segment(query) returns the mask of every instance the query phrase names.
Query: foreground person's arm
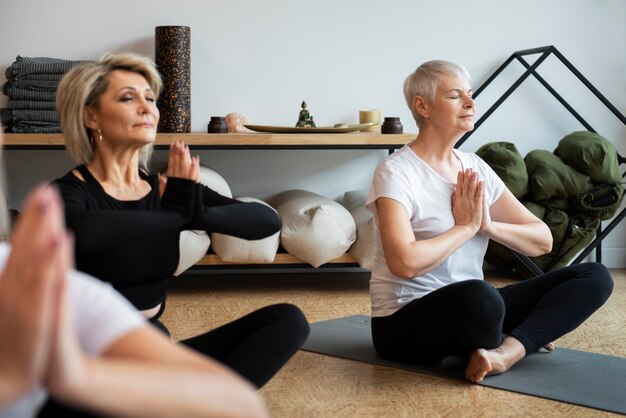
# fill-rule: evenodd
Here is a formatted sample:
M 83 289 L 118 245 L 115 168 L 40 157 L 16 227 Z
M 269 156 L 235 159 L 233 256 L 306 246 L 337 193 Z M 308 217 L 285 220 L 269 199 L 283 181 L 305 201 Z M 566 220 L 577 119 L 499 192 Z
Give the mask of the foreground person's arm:
M 267 415 L 260 397 L 251 385 L 233 372 L 220 364 L 181 346 L 170 343 L 168 339 L 147 325 L 127 334 L 114 343 L 102 357 L 82 358 L 78 367 L 75 356 L 60 361 L 61 365 L 51 376 L 50 392 L 59 400 L 83 408 L 115 416 L 130 417 L 170 417 L 174 416 L 195 417 L 263 417 Z M 62 356 L 68 355 L 73 350 L 69 349 Z

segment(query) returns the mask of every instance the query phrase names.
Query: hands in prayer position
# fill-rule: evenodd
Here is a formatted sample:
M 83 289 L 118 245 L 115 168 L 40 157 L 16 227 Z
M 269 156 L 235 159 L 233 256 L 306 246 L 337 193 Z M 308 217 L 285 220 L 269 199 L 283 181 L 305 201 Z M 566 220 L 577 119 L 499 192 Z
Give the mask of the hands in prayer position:
M 72 265 L 73 250 L 71 240 L 64 228 L 61 202 L 56 192 L 50 187 L 41 186 L 32 192 L 25 204 L 20 220 L 12 236 L 12 250 L 4 269 L 0 275 L 0 384 L 0 405 L 14 400 L 34 388 L 37 383 L 44 382 L 51 393 L 60 395 L 77 380 L 84 371 L 84 354 L 78 345 L 76 336 L 70 320 L 66 298 L 67 274 Z
M 191 157 L 189 147 L 182 141 L 177 141 L 171 145 L 169 151 L 168 169 L 167 170 L 166 176 L 159 175 L 159 189 L 160 195 L 162 197 L 167 183 L 167 178 L 174 177 L 191 180 L 199 183 L 199 169 L 200 161 L 198 156 Z

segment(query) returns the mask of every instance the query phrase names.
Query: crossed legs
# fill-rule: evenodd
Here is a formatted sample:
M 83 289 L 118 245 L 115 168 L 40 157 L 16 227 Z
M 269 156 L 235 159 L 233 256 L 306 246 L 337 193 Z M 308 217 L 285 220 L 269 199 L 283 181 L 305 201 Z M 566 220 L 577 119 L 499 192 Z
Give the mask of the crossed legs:
M 474 382 L 479 382 L 488 374 L 502 373 L 524 357 L 576 328 L 603 304 L 612 292 L 613 282 L 606 268 L 599 263 L 585 263 L 567 267 L 498 289 L 481 280 L 470 280 L 446 286 L 408 304 L 391 316 L 372 318 L 372 333 L 375 347 L 381 356 L 402 362 L 437 362 L 449 355 L 469 356 L 469 363 L 465 377 Z

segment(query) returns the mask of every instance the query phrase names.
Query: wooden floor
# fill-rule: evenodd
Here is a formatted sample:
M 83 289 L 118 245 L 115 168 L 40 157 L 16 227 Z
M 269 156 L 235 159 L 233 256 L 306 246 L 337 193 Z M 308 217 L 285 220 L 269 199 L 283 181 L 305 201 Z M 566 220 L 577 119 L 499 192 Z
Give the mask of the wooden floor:
M 271 382 L 260 390 L 273 417 L 446 417 L 592 417 L 613 415 L 606 412 L 427 375 L 331 357 L 300 350 Z M 170 289 L 168 303 L 163 319 L 175 339 L 187 338 L 218 326 L 265 305 L 281 302 L 289 302 L 301 307 L 310 322 L 357 314 L 369 314 L 368 273 L 324 273 L 306 274 L 280 273 L 270 274 L 264 273 L 251 275 L 193 276 L 176 278 Z M 608 302 L 578 329 L 557 341 L 558 346 L 617 356 L 626 357 L 626 269 L 612 270 L 616 288 Z M 501 274 L 489 273 L 488 280 L 499 286 L 513 281 Z

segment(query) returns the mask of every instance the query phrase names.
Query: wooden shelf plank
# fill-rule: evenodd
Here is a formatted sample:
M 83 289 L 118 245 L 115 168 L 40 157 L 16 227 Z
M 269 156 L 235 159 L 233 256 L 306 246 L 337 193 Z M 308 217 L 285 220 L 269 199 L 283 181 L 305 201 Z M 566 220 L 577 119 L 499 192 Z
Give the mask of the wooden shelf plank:
M 26 134 L 4 133 L 4 146 L 13 146 L 17 145 L 22 146 L 64 146 L 63 138 L 61 134 Z
M 330 147 L 343 146 L 382 146 L 397 147 L 413 140 L 416 134 L 385 135 L 378 133 L 349 133 L 327 134 L 283 134 L 261 133 L 217 134 L 193 133 L 174 134 L 170 133 L 157 134 L 155 146 L 166 146 L 176 141 L 182 140 L 192 147 L 197 146 L 219 147 L 223 146 L 236 147 L 240 146 L 244 147 L 301 146 L 326 146 Z M 5 147 L 22 147 L 26 149 L 30 147 L 64 147 L 63 134 L 24 134 L 6 133 L 5 138 Z

